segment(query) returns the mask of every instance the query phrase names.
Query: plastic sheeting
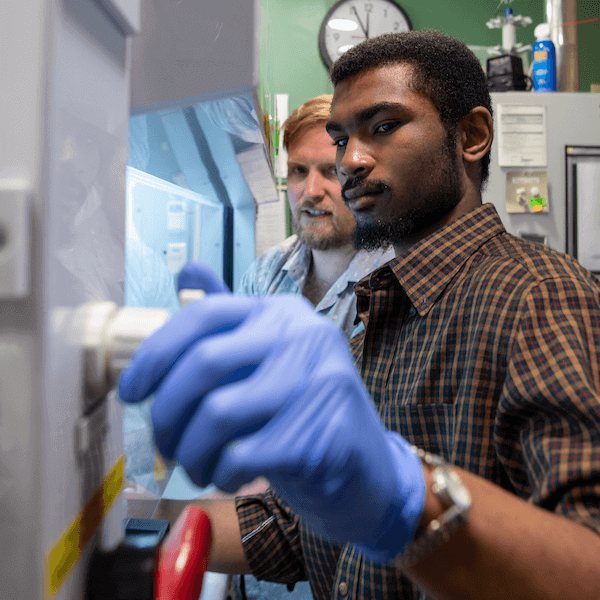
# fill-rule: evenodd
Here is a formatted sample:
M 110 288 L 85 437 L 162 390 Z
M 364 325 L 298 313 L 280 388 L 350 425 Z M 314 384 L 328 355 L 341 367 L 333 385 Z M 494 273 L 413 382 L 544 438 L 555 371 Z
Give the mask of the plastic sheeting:
M 240 96 L 238 97 L 230 97 L 197 104 L 196 108 L 204 113 L 209 120 L 217 127 L 249 143 L 260 144 L 264 142 L 262 135 L 260 122 L 250 96 Z

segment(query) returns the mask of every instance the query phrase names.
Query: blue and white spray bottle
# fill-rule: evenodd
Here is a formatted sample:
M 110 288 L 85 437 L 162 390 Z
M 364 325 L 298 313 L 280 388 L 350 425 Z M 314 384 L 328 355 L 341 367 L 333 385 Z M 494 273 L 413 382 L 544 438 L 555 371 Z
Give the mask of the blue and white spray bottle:
M 542 92 L 556 91 L 557 87 L 556 70 L 556 53 L 554 44 L 550 38 L 550 28 L 548 23 L 541 23 L 535 28 L 534 33 L 537 41 L 534 43 L 532 51 L 533 57 L 533 86 L 535 91 Z

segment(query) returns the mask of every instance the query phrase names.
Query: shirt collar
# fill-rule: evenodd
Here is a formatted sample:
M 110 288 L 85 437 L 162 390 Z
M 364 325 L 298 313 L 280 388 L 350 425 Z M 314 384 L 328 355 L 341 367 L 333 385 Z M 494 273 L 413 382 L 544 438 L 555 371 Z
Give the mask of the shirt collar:
M 389 263 L 390 268 L 419 314 L 425 316 L 451 281 L 467 261 L 479 248 L 493 237 L 506 232 L 493 204 L 485 204 L 469 212 L 412 246 L 408 251 Z
M 359 250 L 350 263 L 346 272 L 346 283 L 355 283 L 361 280 L 367 274 L 371 272 L 383 264 L 393 259 L 395 255 L 393 248 L 391 246 L 387 248 L 371 251 Z
M 327 292 L 319 304 L 319 311 L 335 304 L 340 295 L 344 293 L 349 285 L 357 282 L 380 265 L 394 258 L 394 248 L 390 247 L 385 249 L 369 252 L 362 250 L 357 252 L 344 272 Z M 310 249 L 296 237 L 293 250 L 282 267 L 282 271 L 286 271 L 301 290 L 310 268 L 312 258 Z
M 282 271 L 287 272 L 292 279 L 301 289 L 309 269 L 310 268 L 311 258 L 310 250 L 295 236 L 297 238 L 294 240 L 293 249 L 282 268 L 281 266 Z

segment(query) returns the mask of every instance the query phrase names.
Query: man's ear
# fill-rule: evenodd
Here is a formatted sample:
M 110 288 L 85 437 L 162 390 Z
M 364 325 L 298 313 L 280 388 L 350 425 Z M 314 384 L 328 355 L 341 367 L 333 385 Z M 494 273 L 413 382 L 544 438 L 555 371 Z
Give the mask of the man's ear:
M 471 110 L 460 122 L 460 139 L 462 154 L 462 158 L 468 163 L 474 163 L 481 160 L 489 150 L 493 139 L 493 122 L 490 112 L 485 107 L 479 106 Z

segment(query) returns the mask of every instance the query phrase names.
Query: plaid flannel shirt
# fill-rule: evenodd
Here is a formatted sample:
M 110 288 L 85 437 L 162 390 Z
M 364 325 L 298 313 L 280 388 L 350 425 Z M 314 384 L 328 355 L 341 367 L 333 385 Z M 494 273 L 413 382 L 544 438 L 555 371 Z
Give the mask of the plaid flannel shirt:
M 495 483 L 527 501 L 574 520 L 600 533 L 600 286 L 594 277 L 569 257 L 507 234 L 492 204 L 475 209 L 413 246 L 410 250 L 356 284 L 358 314 L 367 328 L 350 342 L 356 364 L 387 428 L 403 435 L 408 441 Z M 308 579 L 315 599 L 362 600 L 427 597 L 391 565 L 376 565 L 362 558 L 352 545 L 338 546 L 312 536 L 293 513 L 270 493 L 236 500 L 246 556 L 256 578 L 288 583 Z

